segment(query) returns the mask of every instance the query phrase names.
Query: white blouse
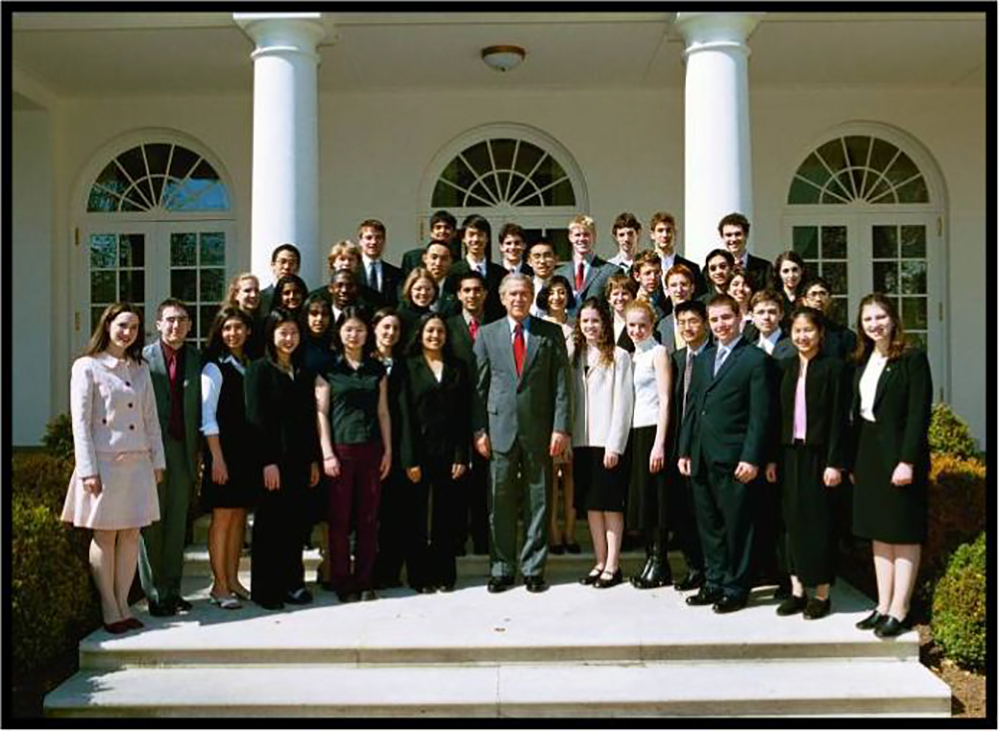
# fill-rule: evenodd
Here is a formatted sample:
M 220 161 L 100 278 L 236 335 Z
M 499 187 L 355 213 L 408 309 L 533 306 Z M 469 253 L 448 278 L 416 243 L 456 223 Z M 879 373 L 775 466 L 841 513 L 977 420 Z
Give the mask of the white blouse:
M 667 353 L 665 348 L 657 342 L 652 336 L 636 345 L 632 358 L 634 393 L 634 405 L 632 427 L 636 428 L 656 425 L 659 417 L 659 395 L 656 378 L 654 358 L 657 352 Z
M 873 409 L 877 387 L 880 377 L 888 361 L 886 357 L 873 350 L 862 375 L 859 386 L 860 396 L 860 414 L 866 421 L 876 422 Z

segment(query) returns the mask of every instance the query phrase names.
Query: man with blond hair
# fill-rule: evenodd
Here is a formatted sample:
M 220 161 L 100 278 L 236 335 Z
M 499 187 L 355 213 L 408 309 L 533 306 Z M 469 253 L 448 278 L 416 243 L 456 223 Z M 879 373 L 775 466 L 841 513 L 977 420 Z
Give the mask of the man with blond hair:
M 607 279 L 619 269 L 616 265 L 610 263 L 595 254 L 594 249 L 596 238 L 596 226 L 593 218 L 586 215 L 578 215 L 568 223 L 568 233 L 572 251 L 572 259 L 556 268 L 556 274 L 564 276 L 571 284 L 577 305 L 569 314 L 574 317 L 576 310 L 589 296 L 604 300 L 604 287 Z

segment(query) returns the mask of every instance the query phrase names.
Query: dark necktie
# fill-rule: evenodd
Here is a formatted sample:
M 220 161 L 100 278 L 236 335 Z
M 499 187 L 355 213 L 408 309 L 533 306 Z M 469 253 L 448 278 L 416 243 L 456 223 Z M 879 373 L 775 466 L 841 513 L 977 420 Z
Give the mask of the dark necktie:
M 368 275 L 368 286 L 375 291 L 379 291 L 378 285 L 377 270 L 375 262 L 374 261 L 369 264 Z
M 581 261 L 578 265 L 576 276 L 576 292 L 578 293 L 582 290 L 584 281 L 584 263 Z
M 168 433 L 172 438 L 182 441 L 185 435 L 183 413 L 183 394 L 181 380 L 181 352 L 177 349 L 167 363 L 171 398 L 170 403 L 170 413 L 168 423 Z
M 513 342 L 513 353 L 517 376 L 520 377 L 522 373 L 525 351 L 525 344 L 523 327 L 520 323 L 515 326 Z

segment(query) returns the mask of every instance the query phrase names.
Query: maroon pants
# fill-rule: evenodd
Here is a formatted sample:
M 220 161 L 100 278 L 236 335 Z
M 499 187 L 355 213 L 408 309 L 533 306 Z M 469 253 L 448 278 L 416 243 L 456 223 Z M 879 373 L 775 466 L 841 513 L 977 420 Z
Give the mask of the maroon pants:
M 331 481 L 328 512 L 328 548 L 330 564 L 330 583 L 339 593 L 372 589 L 372 574 L 377 548 L 378 514 L 381 484 L 379 470 L 383 449 L 381 440 L 366 443 L 350 445 L 338 444 L 334 446 L 340 465 L 340 476 Z M 352 576 L 350 558 L 349 537 L 352 516 L 355 520 L 356 540 L 354 571 Z

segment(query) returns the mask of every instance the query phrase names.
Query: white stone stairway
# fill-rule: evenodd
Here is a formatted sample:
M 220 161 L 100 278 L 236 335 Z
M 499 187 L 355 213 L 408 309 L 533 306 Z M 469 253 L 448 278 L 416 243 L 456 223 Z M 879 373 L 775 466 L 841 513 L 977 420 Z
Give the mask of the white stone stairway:
M 271 613 L 249 603 L 239 611 L 224 611 L 207 603 L 208 578 L 197 548 L 190 549 L 186 590 L 196 606 L 189 614 L 157 619 L 139 612 L 147 630 L 115 637 L 99 630 L 80 643 L 80 672 L 46 697 L 48 716 L 265 717 L 569 717 L 686 716 L 950 716 L 950 689 L 919 663 L 916 632 L 886 642 L 852 627 L 868 608 L 868 600 L 842 582 L 834 587 L 832 615 L 819 621 L 776 617 L 770 591 L 756 591 L 747 609 L 725 617 L 684 605 L 684 595 L 671 588 L 639 591 L 626 584 L 602 591 L 575 582 L 593 557 L 552 557 L 547 574 L 552 587 L 542 594 L 528 594 L 522 585 L 495 596 L 485 591 L 483 557 L 460 559 L 461 582 L 454 592 L 420 596 L 405 588 L 381 591 L 379 601 L 341 605 L 332 594 L 316 588 L 316 603 Z M 626 569 L 640 560 L 633 554 Z

